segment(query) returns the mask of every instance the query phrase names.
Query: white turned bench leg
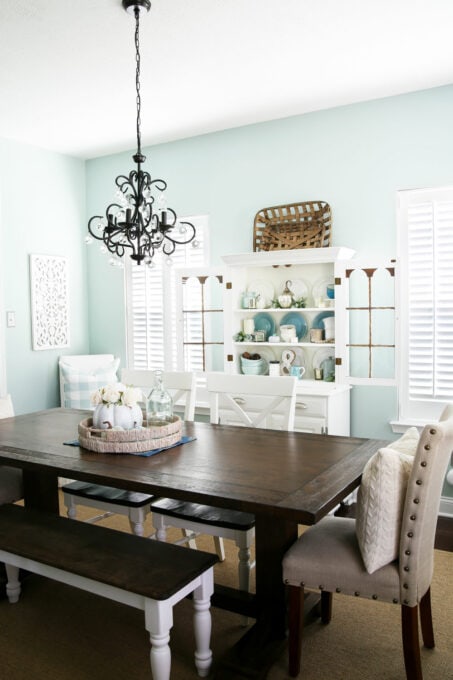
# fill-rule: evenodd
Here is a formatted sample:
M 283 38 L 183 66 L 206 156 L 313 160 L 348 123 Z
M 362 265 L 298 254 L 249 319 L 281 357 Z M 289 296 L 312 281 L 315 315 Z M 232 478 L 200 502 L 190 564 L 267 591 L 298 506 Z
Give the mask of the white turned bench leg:
M 153 680 L 169 680 L 171 667 L 171 654 L 169 644 L 170 636 L 169 632 L 173 624 L 173 602 L 166 600 L 162 601 L 150 600 L 145 600 L 145 626 L 150 635 L 151 649 L 150 658 Z
M 200 677 L 206 677 L 209 673 L 212 662 L 212 651 L 210 647 L 212 620 L 211 622 L 210 603 L 210 599 L 213 592 L 213 581 L 212 572 L 203 574 L 200 586 L 193 591 L 193 600 L 194 614 L 193 618 L 195 641 L 195 666 Z
M 6 574 L 7 572 L 7 578 L 6 591 L 8 599 L 10 603 L 17 603 L 21 592 L 21 584 L 19 580 L 19 568 L 15 566 L 9 564 L 5 564 Z

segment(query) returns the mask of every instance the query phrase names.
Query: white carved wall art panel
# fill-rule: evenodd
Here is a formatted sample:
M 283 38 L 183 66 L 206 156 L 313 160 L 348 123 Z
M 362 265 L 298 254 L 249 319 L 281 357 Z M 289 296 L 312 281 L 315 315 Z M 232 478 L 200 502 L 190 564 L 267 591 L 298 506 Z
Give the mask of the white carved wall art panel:
M 67 268 L 67 258 L 60 256 L 38 255 L 30 255 L 31 298 L 32 308 L 32 318 L 33 350 L 40 350 L 69 347 L 69 298 Z

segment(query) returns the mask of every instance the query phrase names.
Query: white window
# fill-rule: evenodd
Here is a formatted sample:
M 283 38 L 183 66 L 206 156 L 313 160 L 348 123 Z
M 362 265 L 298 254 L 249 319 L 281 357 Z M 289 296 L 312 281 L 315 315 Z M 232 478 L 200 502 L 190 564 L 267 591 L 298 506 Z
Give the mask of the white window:
M 177 360 L 181 355 L 181 349 L 177 345 L 177 327 L 176 274 L 179 267 L 200 266 L 207 264 L 209 258 L 208 237 L 208 216 L 197 216 L 184 218 L 196 227 L 196 248 L 194 242 L 177 247 L 169 260 L 161 251 L 157 251 L 154 257 L 153 266 L 136 265 L 128 258 L 126 262 L 125 278 L 126 286 L 127 364 L 131 369 L 145 369 L 182 370 L 181 362 Z M 191 365 L 190 370 L 202 369 Z
M 453 187 L 404 191 L 398 193 L 399 254 L 401 266 L 401 294 L 399 396 L 399 421 L 408 423 L 419 420 L 424 422 L 438 418 L 445 404 L 453 399 Z

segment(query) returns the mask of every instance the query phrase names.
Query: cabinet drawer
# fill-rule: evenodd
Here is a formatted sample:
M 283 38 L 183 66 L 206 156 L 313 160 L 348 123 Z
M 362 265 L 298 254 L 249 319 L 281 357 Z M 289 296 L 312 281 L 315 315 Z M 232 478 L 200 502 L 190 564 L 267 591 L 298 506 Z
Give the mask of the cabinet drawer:
M 317 417 L 296 417 L 295 419 L 294 430 L 298 432 L 304 432 L 318 434 L 327 434 L 327 422 L 325 418 Z
M 295 413 L 296 419 L 300 417 L 316 417 L 327 418 L 327 400 L 324 396 L 319 396 L 297 395 L 296 400 L 296 408 Z

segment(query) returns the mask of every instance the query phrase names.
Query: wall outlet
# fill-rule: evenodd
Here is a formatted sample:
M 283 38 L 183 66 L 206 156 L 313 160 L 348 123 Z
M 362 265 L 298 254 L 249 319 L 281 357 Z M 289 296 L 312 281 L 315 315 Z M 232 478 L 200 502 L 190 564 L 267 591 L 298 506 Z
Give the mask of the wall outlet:
M 7 318 L 7 327 L 10 328 L 15 327 L 16 325 L 15 311 L 8 311 L 6 312 Z

